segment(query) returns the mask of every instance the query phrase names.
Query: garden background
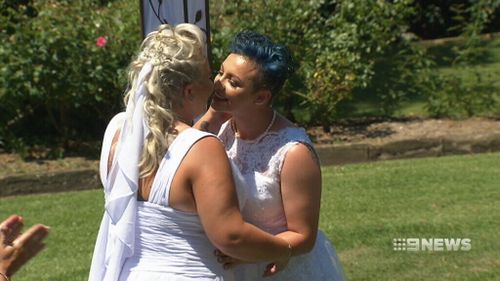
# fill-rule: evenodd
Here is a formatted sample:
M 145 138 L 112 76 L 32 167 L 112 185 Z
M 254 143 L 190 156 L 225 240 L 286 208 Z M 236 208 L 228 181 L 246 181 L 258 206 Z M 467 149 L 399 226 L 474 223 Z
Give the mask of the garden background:
M 290 47 L 300 67 L 275 103 L 280 112 L 303 126 L 321 126 L 328 132 L 331 124 L 347 118 L 372 116 L 385 117 L 439 117 L 464 118 L 472 116 L 498 117 L 500 113 L 500 83 L 497 75 L 500 70 L 500 40 L 494 36 L 500 27 L 499 0 L 423 1 L 401 0 L 397 1 L 325 0 L 240 1 L 210 1 L 213 65 L 216 69 L 227 53 L 228 44 L 236 32 L 245 28 L 255 29 Z M 122 108 L 122 94 L 126 87 L 126 68 L 141 41 L 140 18 L 137 1 L 83 0 L 76 1 L 54 0 L 8 0 L 1 3 L 0 32 L 0 145 L 4 150 L 18 152 L 24 157 L 40 157 L 59 158 L 76 153 L 95 153 L 107 120 Z M 459 38 L 440 44 L 422 40 L 454 36 Z
M 434 118 L 460 120 L 472 117 L 496 122 L 500 117 L 500 29 L 500 1 L 492 0 L 433 1 L 291 0 L 263 1 L 210 1 L 213 64 L 216 69 L 227 53 L 228 44 L 235 33 L 244 28 L 255 29 L 290 47 L 300 67 L 276 101 L 279 111 L 302 126 L 318 128 L 327 133 L 338 124 L 356 123 L 365 120 L 397 120 Z M 500 171 L 498 154 L 435 160 L 402 161 L 341 167 L 324 167 L 325 189 L 321 226 L 335 243 L 349 280 L 493 280 L 499 274 L 500 262 L 494 254 L 500 247 L 493 237 L 498 231 L 499 195 L 498 186 Z M 16 153 L 28 162 L 55 159 L 64 163 L 67 157 L 82 156 L 92 159 L 97 157 L 104 128 L 110 118 L 122 109 L 122 94 L 126 87 L 126 68 L 141 40 L 139 2 L 134 0 L 5 0 L 0 5 L 0 147 L 1 153 Z M 53 195 L 9 197 L 0 199 L 0 217 L 15 212 L 25 215 L 28 223 L 42 221 L 53 226 L 48 250 L 19 275 L 18 280 L 85 280 L 99 219 L 102 213 L 102 196 L 97 190 Z M 402 235 L 439 236 L 443 237 L 472 235 L 473 241 L 478 241 L 471 252 L 406 254 L 392 252 L 391 239 Z M 405 206 L 411 210 L 399 217 Z

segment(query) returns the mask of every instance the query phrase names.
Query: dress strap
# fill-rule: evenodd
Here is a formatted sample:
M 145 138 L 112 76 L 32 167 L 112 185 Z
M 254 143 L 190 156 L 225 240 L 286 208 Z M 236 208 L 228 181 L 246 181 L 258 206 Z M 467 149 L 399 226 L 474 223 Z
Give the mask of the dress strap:
M 201 139 L 210 136 L 216 137 L 213 134 L 192 128 L 188 128 L 178 135 L 169 147 L 159 166 L 158 170 L 153 181 L 150 194 L 148 200 L 149 202 L 167 207 L 169 200 L 169 193 L 173 179 L 181 163 L 193 145 Z

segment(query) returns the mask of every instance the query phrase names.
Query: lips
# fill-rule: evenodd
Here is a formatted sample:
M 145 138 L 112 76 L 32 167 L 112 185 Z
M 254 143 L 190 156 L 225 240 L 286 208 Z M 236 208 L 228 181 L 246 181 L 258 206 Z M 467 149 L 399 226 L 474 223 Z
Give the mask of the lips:
M 214 91 L 212 98 L 213 96 L 213 100 L 222 101 L 227 101 L 227 98 L 226 98 L 221 94 L 216 91 Z

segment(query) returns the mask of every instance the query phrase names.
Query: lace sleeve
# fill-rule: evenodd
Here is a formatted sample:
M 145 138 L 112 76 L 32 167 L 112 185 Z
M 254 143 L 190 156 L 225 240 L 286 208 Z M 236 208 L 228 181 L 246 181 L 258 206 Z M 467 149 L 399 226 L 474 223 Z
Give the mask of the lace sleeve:
M 306 146 L 315 157 L 317 163 L 320 164 L 319 157 L 311 141 L 303 129 L 299 128 L 294 128 L 290 134 L 294 137 L 292 137 L 293 140 L 287 143 L 279 150 L 278 154 L 279 156 L 275 159 L 279 161 L 278 166 L 278 170 L 281 175 L 282 169 L 286 155 L 290 149 L 296 145 L 302 144 Z

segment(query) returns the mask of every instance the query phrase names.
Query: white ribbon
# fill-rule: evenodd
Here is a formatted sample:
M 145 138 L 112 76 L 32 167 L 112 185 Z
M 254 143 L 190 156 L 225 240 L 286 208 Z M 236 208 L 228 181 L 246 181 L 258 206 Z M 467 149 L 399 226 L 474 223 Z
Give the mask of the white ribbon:
M 137 205 L 137 194 L 139 179 L 139 164 L 143 148 L 145 137 L 149 134 L 149 129 L 144 119 L 144 99 L 149 93 L 145 84 L 145 79 L 151 73 L 153 66 L 148 63 L 143 66 L 138 76 L 137 89 L 134 97 L 129 99 L 126 110 L 126 119 L 122 128 L 121 133 L 120 143 L 115 156 L 116 160 L 109 175 L 107 184 L 105 188 L 106 198 L 105 210 L 109 216 L 110 222 L 106 250 L 106 268 L 104 276 L 102 280 L 117 281 L 125 259 L 133 255 L 135 236 L 135 225 Z

